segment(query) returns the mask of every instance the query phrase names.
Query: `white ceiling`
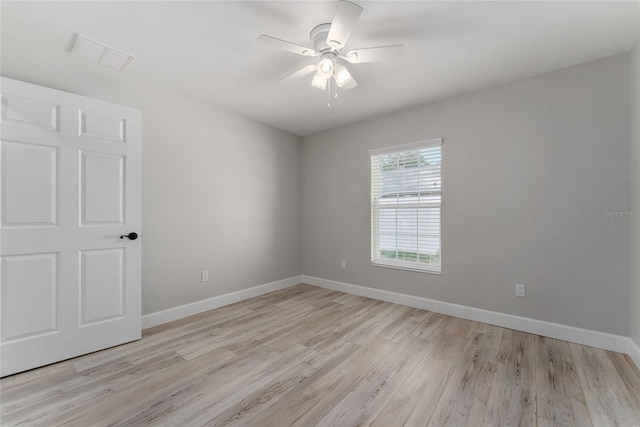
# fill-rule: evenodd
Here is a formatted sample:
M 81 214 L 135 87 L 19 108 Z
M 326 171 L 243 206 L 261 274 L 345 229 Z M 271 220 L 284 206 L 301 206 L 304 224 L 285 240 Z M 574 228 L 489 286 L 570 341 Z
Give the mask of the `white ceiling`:
M 43 47 L 26 52 L 8 41 L 2 44 L 3 61 L 27 55 L 42 55 L 42 61 L 58 61 L 57 68 L 86 67 L 86 62 L 68 53 L 77 32 L 136 56 L 136 60 L 126 72 L 113 71 L 114 78 L 150 81 L 298 135 L 306 135 L 372 117 L 608 56 L 629 50 L 638 38 L 640 25 L 640 2 L 544 2 L 357 1 L 364 9 L 346 49 L 395 44 L 405 44 L 404 58 L 396 63 L 353 64 L 349 67 L 360 86 L 341 95 L 330 110 L 326 106 L 326 93 L 309 86 L 311 76 L 299 81 L 277 83 L 279 78 L 315 60 L 255 45 L 255 38 L 263 33 L 311 47 L 308 35 L 313 26 L 332 20 L 336 1 L 257 1 L 154 2 L 150 1 L 78 2 L 1 2 L 1 30 L 6 40 L 23 39 Z

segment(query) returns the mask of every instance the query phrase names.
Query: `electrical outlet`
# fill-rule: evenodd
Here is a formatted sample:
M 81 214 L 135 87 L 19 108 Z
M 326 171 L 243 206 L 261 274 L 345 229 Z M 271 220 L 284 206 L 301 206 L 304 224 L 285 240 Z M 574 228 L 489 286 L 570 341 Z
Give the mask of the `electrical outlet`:
M 204 282 L 208 282 L 209 280 L 209 271 L 202 271 L 201 274 L 201 281 Z
M 523 284 L 516 284 L 515 287 L 515 295 L 519 297 L 525 297 L 525 285 Z
M 342 270 L 346 269 L 346 260 L 341 260 L 341 269 L 344 269 Z

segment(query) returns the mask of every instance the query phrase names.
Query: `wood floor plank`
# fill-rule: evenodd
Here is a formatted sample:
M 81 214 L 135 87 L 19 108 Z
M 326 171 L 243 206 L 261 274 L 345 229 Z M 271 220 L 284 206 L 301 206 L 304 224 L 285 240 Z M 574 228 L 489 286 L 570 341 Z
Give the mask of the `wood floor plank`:
M 4 378 L 0 380 L 0 401 L 3 412 L 18 399 L 33 399 L 34 390 L 38 392 L 44 388 L 55 386 L 58 384 L 63 384 L 67 381 L 73 380 L 77 377 L 77 373 L 70 361 L 65 361 L 29 371 L 16 375 Z
M 60 425 L 73 419 L 83 414 L 85 410 L 91 411 L 98 402 L 108 400 L 113 393 L 127 389 L 133 384 L 146 383 L 156 388 L 158 381 L 158 377 L 162 378 L 162 374 L 176 376 L 178 371 L 169 368 L 175 363 L 179 363 L 182 358 L 174 358 L 169 361 L 164 359 L 148 364 L 144 368 L 134 367 L 124 372 L 115 372 L 111 377 L 105 378 L 100 377 L 89 383 L 83 383 L 81 387 L 73 387 L 68 390 L 63 390 L 60 394 L 49 396 L 46 401 L 42 401 L 32 405 L 23 407 L 17 411 L 3 415 L 3 424 L 14 425 Z M 65 399 L 60 399 L 61 394 Z
M 416 337 L 408 337 L 382 360 L 367 371 L 362 381 L 357 384 L 316 424 L 320 426 L 353 425 L 368 425 L 373 421 L 413 370 L 419 361 L 424 358 L 426 345 L 423 339 Z
M 470 321 L 470 320 L 452 317 L 449 317 L 448 321 L 443 325 L 443 332 L 448 335 L 452 336 L 459 337 L 465 340 L 469 340 L 475 332 L 481 332 L 478 331 L 477 322 Z
M 433 335 L 430 339 L 426 341 L 427 345 L 424 356 L 419 362 L 416 367 L 392 398 L 373 422 L 373 426 L 380 427 L 386 427 L 394 425 L 423 426 L 430 420 L 450 377 L 452 370 L 457 363 L 467 342 L 463 340 L 442 333 Z
M 206 422 L 216 426 L 235 425 L 265 425 L 260 418 L 270 412 L 272 406 L 280 400 L 287 401 L 292 398 L 302 389 L 322 376 L 327 372 L 347 359 L 361 347 L 357 344 L 349 342 L 339 342 L 331 348 L 316 354 L 300 369 L 287 372 L 275 379 L 273 383 L 267 385 L 256 391 L 214 418 Z
M 637 399 L 631 396 L 629 391 L 609 357 L 609 352 L 591 347 L 581 346 L 571 343 L 570 346 L 587 405 L 591 413 L 595 412 L 606 415 L 611 418 L 633 424 L 640 424 L 640 410 L 637 406 Z
M 343 309 L 342 305 L 333 303 L 335 305 L 326 307 L 322 310 L 315 310 L 313 315 L 306 317 L 304 322 L 300 322 L 293 327 L 282 333 L 272 337 L 272 339 L 267 340 L 264 344 L 274 349 L 286 347 L 296 343 L 300 343 L 310 339 L 332 324 L 335 320 L 335 317 L 343 314 Z
M 374 338 L 380 338 L 379 333 L 410 310 L 412 310 L 408 307 L 400 306 L 388 303 L 383 303 L 381 306 L 382 309 L 369 317 L 365 322 L 360 324 L 347 332 L 342 338 L 348 340 L 364 345 L 369 342 Z
M 232 362 L 219 369 L 211 370 L 198 378 L 163 394 L 155 405 L 147 407 L 132 416 L 125 417 L 119 416 L 120 420 L 116 422 L 110 421 L 109 425 L 123 427 L 134 425 L 146 425 L 153 423 L 164 425 L 205 425 L 212 413 L 219 413 L 229 408 L 255 390 L 267 384 L 287 370 L 289 365 L 308 362 L 315 352 L 302 346 L 294 345 L 281 352 L 271 352 L 264 354 L 258 361 L 251 359 L 241 366 Z M 234 381 L 242 383 L 245 387 L 237 387 Z
M 484 419 L 488 423 L 498 426 L 536 426 L 536 407 L 535 403 L 536 395 L 534 335 L 506 329 L 503 334 L 498 355 L 497 369 L 493 377 L 493 381 Z
M 335 426 L 373 425 L 378 427 L 413 426 L 464 426 L 493 427 L 513 425 L 564 426 L 640 426 L 640 372 L 627 356 L 412 308 L 306 285 L 298 285 L 144 331 L 141 340 L 9 377 L 0 379 L 0 425 L 5 426 L 189 426 L 214 425 L 275 427 L 328 425 Z
M 115 393 L 106 400 L 114 405 L 99 405 L 107 402 L 98 402 L 98 408 L 87 408 L 81 417 L 75 418 L 71 424 L 79 427 L 85 425 L 97 426 L 118 424 L 147 410 L 151 411 L 158 406 L 166 405 L 169 395 L 179 398 L 182 391 L 191 386 L 197 387 L 203 379 L 217 371 L 238 369 L 244 371 L 254 364 L 253 358 L 249 357 L 239 360 L 229 357 L 227 352 L 221 349 L 189 361 L 183 361 L 178 369 L 166 372 L 160 372 L 155 378 L 137 382 L 128 388 Z M 254 356 L 261 360 L 272 351 L 264 347 L 258 347 Z M 116 407 L 118 412 L 113 412 Z
M 181 355 L 188 360 L 222 347 L 226 347 L 233 351 L 232 346 L 239 347 L 238 343 L 241 342 L 245 345 L 259 345 L 266 337 L 274 335 L 282 336 L 281 330 L 289 331 L 303 319 L 312 319 L 318 316 L 318 314 L 313 314 L 314 310 L 312 306 L 303 305 L 295 310 L 290 310 L 284 313 L 274 312 L 267 316 L 261 317 L 257 327 L 247 330 L 245 323 L 237 324 L 229 324 L 222 330 L 214 330 L 201 337 L 188 343 L 182 342 L 179 349 L 175 350 Z
M 406 311 L 403 315 L 395 320 L 380 332 L 379 336 L 390 341 L 398 343 L 410 335 L 425 319 L 427 314 L 424 310 L 416 309 L 411 309 Z
M 416 328 L 412 331 L 412 335 L 418 336 L 422 338 L 428 339 L 435 334 L 440 334 L 444 332 L 446 325 L 454 319 L 453 317 L 437 313 L 426 311 L 424 318 L 422 323 L 418 324 Z
M 319 417 L 331 404 L 332 400 L 339 401 L 342 392 L 348 389 L 361 372 L 393 350 L 394 346 L 383 340 L 374 340 L 369 345 L 362 347 L 348 355 L 346 359 L 334 366 L 328 366 L 312 376 L 302 389 L 297 389 L 292 393 L 274 403 L 268 412 L 262 412 L 257 416 L 255 425 L 277 427 L 285 425 L 291 425 L 298 421 L 305 415 L 307 421 L 314 417 Z M 313 425 L 310 421 L 306 425 Z
M 235 388 L 209 393 L 215 397 L 207 400 L 216 400 L 215 405 L 208 404 L 197 412 L 195 417 L 187 418 L 181 415 L 173 418 L 174 422 L 170 422 L 173 426 L 178 422 L 186 422 L 191 425 L 212 425 L 211 420 L 215 418 L 212 413 L 217 414 L 223 414 L 228 411 L 232 411 L 233 407 L 249 402 L 251 394 L 257 394 L 263 397 L 268 396 L 272 399 L 274 394 L 286 390 L 298 384 L 301 378 L 295 376 L 281 384 L 277 385 L 277 379 L 290 372 L 289 365 L 294 364 L 301 366 L 309 366 L 317 357 L 317 352 L 300 345 L 295 345 L 299 352 L 297 355 L 293 355 L 288 360 L 280 356 L 275 364 L 266 371 L 248 381 L 249 385 L 241 389 Z M 221 397 L 218 401 L 216 396 Z
M 359 328 L 379 313 L 384 310 L 384 304 L 377 304 L 371 300 L 367 303 L 359 302 L 355 305 L 348 303 L 344 305 L 345 315 L 340 316 L 335 318 L 335 321 L 330 326 L 323 329 L 313 336 L 301 343 L 318 351 L 322 351 L 327 348 L 333 346 L 336 341 L 341 341 L 348 340 L 347 334 Z
M 189 340 L 198 340 L 202 335 L 215 330 L 223 330 L 227 325 L 245 321 L 255 320 L 256 313 L 241 309 L 236 313 L 229 311 L 227 307 L 223 307 L 224 311 L 220 314 L 217 309 L 212 311 L 211 319 L 207 320 L 203 315 L 196 315 L 192 327 L 184 324 L 182 320 L 177 321 L 176 330 L 162 329 L 155 334 L 149 335 L 145 333 L 144 339 L 134 342 L 93 353 L 73 359 L 72 363 L 79 372 L 87 370 L 126 355 L 133 363 L 154 357 L 167 351 L 174 351 Z
M 300 426 L 315 425 L 347 395 L 349 391 L 363 381 L 370 367 L 383 360 L 393 351 L 397 344 L 378 338 L 371 341 L 368 345 L 361 348 L 354 356 L 330 371 L 297 397 L 288 408 L 292 417 L 284 419 L 278 415 L 267 418 L 264 425 L 279 426 L 288 419 L 291 425 Z M 296 405 L 295 409 L 292 405 Z
M 610 359 L 627 388 L 629 392 L 629 396 L 634 399 L 635 408 L 640 408 L 640 369 L 634 365 L 629 356 L 620 353 L 608 352 L 607 353 Z
M 75 375 L 62 382 L 51 382 L 20 396 L 3 396 L 3 414 L 10 418 L 15 418 L 20 416 L 20 411 L 30 416 L 34 415 L 33 411 L 24 409 L 33 406 L 38 406 L 41 410 L 47 407 L 47 405 L 56 405 L 61 394 L 67 396 L 67 404 L 73 394 L 81 395 L 83 390 L 90 388 L 95 381 L 108 381 L 112 379 L 120 379 L 123 372 L 131 372 L 133 365 L 125 356 L 100 366 L 93 369 L 80 375 Z
M 585 398 L 579 380 L 571 350 L 567 342 L 544 337 L 535 336 L 537 402 L 538 408 L 537 413 L 538 417 L 544 419 L 542 422 L 559 426 L 574 427 L 587 426 L 591 424 Z
M 640 427 L 640 425 L 635 423 L 630 423 L 610 415 L 597 412 L 593 411 L 589 411 L 589 412 L 593 425 L 599 427 Z
M 428 425 L 433 426 L 449 425 L 454 426 L 477 426 L 483 422 L 486 406 L 489 396 L 497 360 L 497 355 L 501 338 L 476 332 L 471 338 L 464 350 L 461 358 L 457 364 L 437 406 L 435 412 Z

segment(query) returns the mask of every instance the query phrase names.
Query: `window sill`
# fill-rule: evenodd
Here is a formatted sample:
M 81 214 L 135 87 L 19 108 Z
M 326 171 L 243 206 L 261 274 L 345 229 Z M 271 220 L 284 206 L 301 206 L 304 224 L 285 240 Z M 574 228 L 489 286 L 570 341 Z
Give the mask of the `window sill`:
M 441 270 L 430 269 L 426 268 L 420 268 L 392 263 L 387 263 L 379 261 L 372 261 L 370 265 L 377 267 L 387 268 L 425 273 L 438 275 L 442 274 Z

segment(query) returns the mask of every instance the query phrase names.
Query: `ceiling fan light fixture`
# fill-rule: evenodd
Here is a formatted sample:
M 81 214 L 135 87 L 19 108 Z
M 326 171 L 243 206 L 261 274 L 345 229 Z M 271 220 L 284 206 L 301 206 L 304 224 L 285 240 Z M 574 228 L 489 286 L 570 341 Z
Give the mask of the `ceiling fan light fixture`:
M 349 71 L 345 66 L 341 64 L 336 64 L 336 71 L 334 76 L 337 84 L 339 88 L 341 88 L 346 85 L 350 83 L 353 79 Z
M 352 78 L 349 82 L 347 82 L 341 87 L 339 88 L 342 89 L 344 91 L 346 91 L 354 88 L 358 85 L 355 79 Z
M 363 10 L 361 6 L 347 0 L 338 0 L 333 18 L 330 23 L 323 23 L 313 28 L 309 35 L 313 48 L 307 47 L 263 34 L 257 37 L 258 44 L 294 53 L 298 55 L 319 57 L 315 64 L 310 64 L 285 76 L 281 80 L 296 80 L 313 73 L 312 86 L 327 92 L 329 108 L 331 105 L 331 99 L 337 98 L 339 90 L 344 91 L 357 87 L 358 84 L 346 64 L 355 64 L 399 60 L 403 53 L 404 45 L 396 45 L 378 46 L 352 50 L 342 54 L 342 49 L 348 45 L 351 34 Z
M 327 86 L 327 81 L 328 79 L 321 76 L 319 72 L 315 74 L 311 83 L 313 87 L 319 88 L 317 89 L 325 90 Z
M 324 56 L 321 60 L 318 65 L 317 74 L 325 80 L 331 77 L 333 74 L 335 66 L 334 62 L 332 58 L 328 56 Z

